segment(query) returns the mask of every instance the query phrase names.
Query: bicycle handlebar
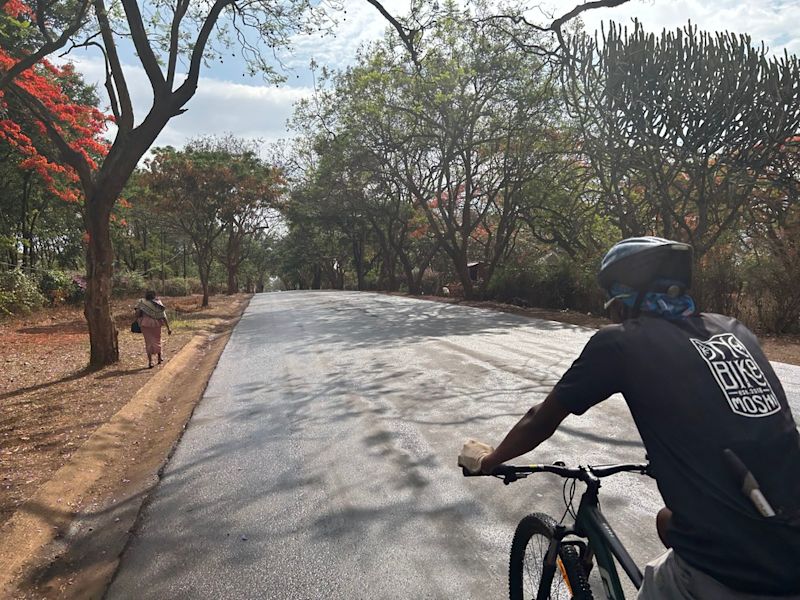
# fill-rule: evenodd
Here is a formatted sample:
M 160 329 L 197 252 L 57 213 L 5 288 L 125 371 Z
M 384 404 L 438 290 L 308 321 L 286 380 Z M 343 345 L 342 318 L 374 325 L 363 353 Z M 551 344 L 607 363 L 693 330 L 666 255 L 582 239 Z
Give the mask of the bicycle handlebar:
M 597 479 L 605 477 L 621 472 L 635 472 L 651 476 L 649 463 L 634 463 L 588 466 L 579 466 L 575 468 L 566 467 L 564 463 L 558 462 L 551 464 L 534 465 L 524 466 L 500 465 L 488 474 L 479 473 L 475 474 L 462 467 L 464 477 L 483 476 L 501 477 L 506 485 L 535 473 L 542 472 L 549 472 L 568 479 L 577 479 L 587 483 Z

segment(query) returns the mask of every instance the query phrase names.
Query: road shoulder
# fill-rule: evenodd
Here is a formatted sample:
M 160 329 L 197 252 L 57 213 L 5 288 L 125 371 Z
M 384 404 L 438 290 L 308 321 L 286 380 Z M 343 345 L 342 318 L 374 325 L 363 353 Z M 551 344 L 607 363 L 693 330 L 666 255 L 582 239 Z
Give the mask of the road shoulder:
M 112 577 L 143 503 L 155 486 L 201 396 L 236 323 L 248 304 L 244 300 L 227 321 L 210 332 L 198 334 L 120 410 L 94 433 L 35 495 L 22 505 L 0 530 L 3 540 L 0 550 L 0 589 L 6 598 L 101 598 Z

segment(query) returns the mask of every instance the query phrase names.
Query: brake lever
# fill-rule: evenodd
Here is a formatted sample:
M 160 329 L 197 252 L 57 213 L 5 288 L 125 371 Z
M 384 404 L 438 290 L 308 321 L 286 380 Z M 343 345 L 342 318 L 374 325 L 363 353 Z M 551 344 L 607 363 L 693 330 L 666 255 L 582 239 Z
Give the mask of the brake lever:
M 504 485 L 508 485 L 523 478 L 527 476 L 527 474 L 519 474 L 512 472 L 508 473 L 495 475 L 495 477 L 500 478 L 503 480 Z

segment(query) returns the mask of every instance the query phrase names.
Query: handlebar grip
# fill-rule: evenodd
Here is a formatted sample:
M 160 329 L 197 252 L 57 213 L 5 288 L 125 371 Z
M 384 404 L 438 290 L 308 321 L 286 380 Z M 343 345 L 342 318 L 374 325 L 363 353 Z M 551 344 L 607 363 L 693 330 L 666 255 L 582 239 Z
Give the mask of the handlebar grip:
M 462 473 L 464 477 L 475 477 L 484 476 L 484 474 L 482 473 L 473 473 L 467 469 L 468 468 L 462 466 Z
M 501 464 L 493 469 L 491 475 L 496 476 L 503 476 L 505 477 L 512 476 L 516 477 L 517 473 L 515 467 L 509 465 Z

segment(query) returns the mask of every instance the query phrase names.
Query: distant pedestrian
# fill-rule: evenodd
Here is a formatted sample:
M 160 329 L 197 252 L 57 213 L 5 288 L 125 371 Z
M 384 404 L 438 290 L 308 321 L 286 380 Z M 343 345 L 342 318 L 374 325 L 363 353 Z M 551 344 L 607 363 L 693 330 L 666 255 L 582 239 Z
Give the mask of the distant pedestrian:
M 172 332 L 166 314 L 166 309 L 164 305 L 156 296 L 155 291 L 148 290 L 143 299 L 139 299 L 136 306 L 136 316 L 143 334 L 148 358 L 148 367 L 153 368 L 152 356 L 157 355 L 158 364 L 162 364 L 161 328 L 165 325 L 170 336 Z

